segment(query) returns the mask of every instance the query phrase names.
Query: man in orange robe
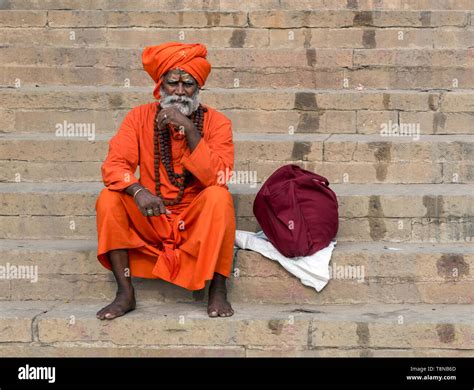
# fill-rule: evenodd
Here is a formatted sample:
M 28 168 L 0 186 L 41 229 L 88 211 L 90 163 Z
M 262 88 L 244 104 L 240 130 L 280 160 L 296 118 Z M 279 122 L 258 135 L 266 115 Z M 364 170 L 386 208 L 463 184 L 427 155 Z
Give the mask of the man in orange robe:
M 115 136 L 110 140 L 108 156 L 102 166 L 104 186 L 96 202 L 98 238 L 98 259 L 102 265 L 113 272 L 118 286 L 117 295 L 113 302 L 96 313 L 99 319 L 113 319 L 135 308 L 136 303 L 131 277 L 159 278 L 190 290 L 201 290 L 210 279 L 208 313 L 212 317 L 233 316 L 233 310 L 226 297 L 226 279 L 230 276 L 236 227 L 233 200 L 226 184 L 234 165 L 234 150 L 230 119 L 205 104 L 199 107 L 198 94 L 212 68 L 206 59 L 207 51 L 202 44 L 183 44 L 174 42 L 145 48 L 142 57 L 144 68 L 156 83 L 154 95 L 158 101 L 136 107 L 128 113 Z M 169 157 L 159 154 L 154 146 L 166 141 L 157 142 L 159 132 L 169 132 Z M 187 171 L 190 179 L 183 190 L 170 171 L 170 164 L 176 176 Z M 196 127 L 193 117 L 200 110 L 203 117 L 202 129 Z M 134 175 L 138 166 L 140 173 L 139 179 Z

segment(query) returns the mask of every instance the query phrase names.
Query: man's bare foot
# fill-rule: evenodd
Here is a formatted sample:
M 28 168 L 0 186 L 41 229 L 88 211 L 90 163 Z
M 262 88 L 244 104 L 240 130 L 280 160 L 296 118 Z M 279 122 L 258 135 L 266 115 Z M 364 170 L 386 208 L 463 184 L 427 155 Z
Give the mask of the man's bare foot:
M 118 290 L 116 297 L 112 303 L 99 310 L 96 315 L 98 319 L 102 320 L 106 319 L 110 320 L 122 316 L 128 312 L 134 310 L 136 306 L 136 303 L 133 288 L 129 291 Z
M 208 313 L 209 317 L 231 317 L 234 313 L 230 303 L 227 300 L 227 291 L 225 283 L 226 278 L 221 275 L 216 273 L 211 283 L 209 290 Z

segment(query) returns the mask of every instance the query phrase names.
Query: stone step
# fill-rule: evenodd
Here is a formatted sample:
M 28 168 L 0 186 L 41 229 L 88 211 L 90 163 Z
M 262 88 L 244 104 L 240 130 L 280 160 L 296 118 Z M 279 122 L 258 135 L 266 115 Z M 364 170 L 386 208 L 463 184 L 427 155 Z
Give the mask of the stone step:
M 1 302 L 1 321 L 7 331 L 2 332 L 1 356 L 137 356 L 137 350 L 140 356 L 388 356 L 472 356 L 474 347 L 472 337 L 473 328 L 472 309 L 469 305 L 343 305 L 327 306 L 305 305 L 272 305 L 234 304 L 235 314 L 228 318 L 208 318 L 205 303 L 160 304 L 150 301 L 139 302 L 136 310 L 111 322 L 104 322 L 95 318 L 95 313 L 101 308 L 101 304 L 89 301 L 59 304 L 55 302 Z
M 339 225 L 338 239 L 351 242 L 366 241 L 405 242 L 428 242 L 435 243 L 472 242 L 474 237 L 472 212 L 461 217 L 445 217 L 439 218 L 417 217 L 389 218 L 373 216 L 356 218 L 340 218 Z M 19 215 L 0 215 L 0 221 L 2 225 L 0 232 L 0 238 L 19 239 L 91 239 L 96 236 L 96 216 L 67 216 L 35 215 L 31 216 Z M 236 216 L 237 229 L 257 232 L 260 228 L 254 216 Z
M 314 28 L 299 26 L 291 29 L 242 28 L 224 27 L 200 28 L 156 28 L 150 27 L 116 28 L 59 28 L 27 27 L 29 28 L 0 27 L 0 37 L 4 45 L 24 46 L 26 41 L 29 45 L 37 45 L 42 47 L 123 48 L 135 49 L 158 44 L 157 37 L 160 37 L 160 42 L 173 41 L 181 41 L 185 43 L 201 42 L 209 48 L 280 48 L 301 49 L 326 48 L 330 49 L 343 48 L 349 49 L 360 48 L 395 48 L 452 49 L 457 48 L 464 49 L 470 47 L 474 34 L 474 30 L 450 26 L 433 28 L 429 27 L 359 27 L 337 28 Z
M 453 26 L 463 27 L 469 26 L 470 20 L 468 11 L 421 11 L 384 10 L 368 11 L 344 10 L 315 10 L 313 9 L 302 13 L 301 10 L 258 10 L 249 12 L 249 25 L 253 27 L 266 28 L 280 28 L 309 27 L 338 27 L 342 28 L 347 27 L 361 26 L 372 27 L 430 27 Z
M 418 162 L 371 163 L 367 162 L 347 162 L 343 163 L 331 162 L 319 162 L 311 163 L 299 161 L 249 161 L 237 161 L 234 167 L 236 181 L 239 177 L 251 183 L 261 183 L 276 170 L 283 165 L 294 164 L 304 169 L 323 175 L 332 183 L 347 183 L 362 184 L 379 183 L 402 184 L 422 184 L 459 183 L 468 184 L 474 182 L 473 169 L 474 164 L 470 162 L 454 162 L 440 163 Z M 98 182 L 102 180 L 100 172 L 102 162 L 54 162 L 50 161 L 40 162 L 10 161 L 0 160 L 0 182 L 25 182 L 29 183 L 38 182 Z
M 419 126 L 421 134 L 473 134 L 473 90 L 441 91 L 372 90 L 260 89 L 224 89 L 216 88 L 202 91 L 203 102 L 221 111 L 232 119 L 236 132 L 251 132 L 260 127 L 272 132 L 321 133 L 380 133 L 381 125 L 396 123 Z M 117 128 L 117 112 L 124 112 L 140 104 L 152 102 L 152 87 L 79 87 L 51 86 L 38 88 L 25 86 L 20 88 L 0 88 L 0 115 L 3 125 L 2 131 L 45 131 L 44 126 L 53 127 L 73 117 L 88 123 L 105 111 L 105 117 L 99 120 L 100 124 L 108 121 L 108 130 Z
M 371 66 L 369 67 L 339 68 L 270 68 L 244 68 L 236 69 L 221 68 L 213 69 L 212 74 L 205 87 L 214 88 L 226 88 L 233 89 L 237 82 L 241 88 L 308 88 L 342 90 L 351 89 L 377 89 L 396 88 L 400 90 L 407 90 L 420 89 L 424 90 L 455 89 L 454 83 L 461 85 L 465 88 L 474 88 L 473 68 L 459 67 L 403 67 Z M 130 85 L 146 87 L 153 83 L 148 75 L 142 70 L 135 69 L 82 67 L 73 68 L 24 66 L 20 67 L 9 66 L 2 68 L 2 73 L 0 77 L 0 87 L 16 87 L 19 79 L 22 86 L 39 86 L 46 87 L 51 85 L 66 86 L 96 86 L 105 87 L 109 86 L 123 88 Z M 288 73 L 293 73 L 292 77 L 288 77 Z
M 239 250 L 234 262 L 232 275 L 228 283 L 231 302 L 261 303 L 310 304 L 415 303 L 444 303 L 457 304 L 474 302 L 474 280 L 469 271 L 474 266 L 474 248 L 465 244 L 436 245 L 432 244 L 387 244 L 376 242 L 361 242 L 357 243 L 339 242 L 331 259 L 331 279 L 326 287 L 318 293 L 312 288 L 304 286 L 298 279 L 286 271 L 277 263 L 253 251 Z M 111 272 L 101 266 L 96 257 L 97 241 L 88 240 L 1 240 L 1 249 L 4 268 L 37 266 L 37 279 L 20 279 L 2 280 L 2 300 L 50 300 L 111 299 L 115 296 L 116 286 Z M 163 281 L 133 278 L 138 300 L 156 300 L 162 302 L 194 302 L 192 292 Z
M 334 48 L 313 50 L 313 57 L 307 54 L 312 52 L 308 49 L 266 48 L 244 49 L 224 48 L 222 49 L 209 49 L 207 58 L 212 65 L 212 73 L 217 69 L 253 69 L 273 67 L 277 64 L 282 68 L 295 68 L 305 70 L 310 70 L 316 68 L 387 67 L 403 67 L 450 68 L 454 67 L 463 68 L 474 68 L 473 49 L 414 49 L 410 48 L 398 49 L 350 49 Z M 10 46 L 1 49 L 2 56 L 0 62 L 1 66 L 22 66 L 69 68 L 77 68 L 90 67 L 94 70 L 102 69 L 107 70 L 113 67 L 128 70 L 143 70 L 141 59 L 142 49 L 104 48 L 71 48 Z
M 111 28 L 126 27 L 196 27 L 201 28 L 224 27 L 291 28 L 305 27 L 322 28 L 373 27 L 437 27 L 448 26 L 465 27 L 470 25 L 470 12 L 466 10 L 433 10 L 429 11 L 413 10 L 385 10 L 363 11 L 348 9 L 331 10 L 325 9 L 294 10 L 280 9 L 275 10 L 269 9 L 242 11 L 227 10 L 209 11 L 190 10 L 180 11 L 170 11 L 165 9 L 155 12 L 146 10 L 142 11 L 106 10 L 27 10 L 6 10 L 0 11 L 0 27 L 42 27 L 46 28 L 105 27 Z
M 17 0 L 2 2 L 2 9 L 9 10 L 123 10 L 146 11 L 166 11 L 170 9 L 181 10 L 201 10 L 205 11 L 212 10 L 220 11 L 237 10 L 264 10 L 271 9 L 294 10 L 306 10 L 311 9 L 334 10 L 358 9 L 371 11 L 386 10 L 419 10 L 429 12 L 425 10 L 474 10 L 474 6 L 470 0 L 375 0 L 348 0 L 258 0 L 243 2 L 239 0 L 213 0 L 204 2 L 200 0 L 187 0 L 186 2 L 178 0 L 161 0 L 157 2 L 153 0 L 138 0 L 131 2 L 124 0 L 41 0 Z
M 466 111 L 456 112 L 422 111 L 400 111 L 389 107 L 375 110 L 367 109 L 346 110 L 318 109 L 312 111 L 297 109 L 280 109 L 272 110 L 228 108 L 218 110 L 232 120 L 234 133 L 244 133 L 265 132 L 275 134 L 307 133 L 334 134 L 380 134 L 382 127 L 392 129 L 398 126 L 415 129 L 419 126 L 421 135 L 438 134 L 472 134 L 472 114 L 467 107 L 462 108 L 461 100 L 470 95 L 459 93 L 458 98 L 459 109 Z M 129 109 L 118 109 L 110 108 L 105 110 L 85 108 L 63 109 L 59 108 L 31 109 L 25 108 L 0 110 L 0 117 L 2 121 L 1 132 L 55 132 L 58 125 L 66 123 L 81 124 L 95 124 L 96 133 L 115 133 Z M 149 98 L 142 98 L 137 104 L 152 102 Z M 405 100 L 413 100 L 413 95 L 404 95 Z M 391 94 L 385 93 L 386 101 L 391 100 Z
M 383 137 L 379 135 L 364 135 L 360 134 L 342 135 L 302 134 L 234 133 L 236 175 L 253 172 L 255 182 L 262 182 L 281 165 L 293 163 L 326 176 L 331 183 L 470 183 L 474 182 L 474 146 L 472 136 L 464 135 L 422 135 L 417 142 L 411 137 Z M 113 133 L 100 133 L 96 135 L 95 131 L 80 137 L 57 137 L 54 130 L 49 133 L 0 133 L 0 181 L 14 182 L 63 181 L 101 181 L 100 167 L 108 152 L 108 142 Z
M 234 88 L 237 84 L 241 88 L 313 88 L 340 89 L 351 88 L 444 89 L 454 88 L 453 79 L 464 88 L 474 87 L 472 50 L 436 49 L 369 49 L 269 49 L 210 49 L 209 59 L 214 69 L 206 87 L 215 88 Z M 88 48 L 36 48 L 16 46 L 2 49 L 0 64 L 4 66 L 0 85 L 14 87 L 20 81 L 23 86 L 73 85 L 98 86 L 147 86 L 152 82 L 141 65 L 141 50 L 135 49 Z M 287 77 L 289 72 L 294 73 L 293 77 Z
M 465 184 L 333 184 L 331 187 L 338 196 L 340 208 L 340 222 L 338 239 L 344 241 L 433 242 L 464 242 L 473 240 L 473 185 Z M 98 192 L 104 186 L 100 183 L 66 183 L 3 183 L 0 189 L 0 201 L 3 207 L 0 213 L 0 237 L 14 239 L 91 239 L 96 237 L 95 204 Z M 255 231 L 259 228 L 252 211 L 253 201 L 260 184 L 229 184 L 230 190 L 234 198 L 238 229 Z

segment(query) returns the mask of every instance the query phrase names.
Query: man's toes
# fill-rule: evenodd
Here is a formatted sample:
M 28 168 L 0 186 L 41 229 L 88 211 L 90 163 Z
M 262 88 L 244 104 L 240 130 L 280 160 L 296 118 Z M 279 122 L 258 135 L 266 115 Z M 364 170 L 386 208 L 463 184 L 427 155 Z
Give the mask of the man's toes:
M 97 312 L 96 316 L 97 318 L 102 320 L 105 319 L 105 315 L 107 311 L 105 310 L 108 308 L 103 308 Z
M 233 316 L 234 312 L 232 308 L 229 303 L 229 305 L 224 309 L 225 315 L 227 317 Z
M 118 316 L 119 312 L 118 314 L 116 310 L 115 312 L 111 306 L 109 305 L 100 310 L 97 314 L 97 318 L 101 320 L 108 319 L 112 319 Z
M 117 317 L 121 316 L 125 314 L 125 311 L 121 309 L 115 309 L 117 310 L 112 310 L 108 311 L 105 315 L 105 319 L 113 319 Z
M 221 317 L 229 317 L 233 314 L 235 313 L 231 310 L 225 310 L 227 311 L 223 311 L 221 314 Z
M 116 313 L 109 312 L 105 314 L 105 319 L 110 319 L 108 320 L 116 318 L 119 315 Z

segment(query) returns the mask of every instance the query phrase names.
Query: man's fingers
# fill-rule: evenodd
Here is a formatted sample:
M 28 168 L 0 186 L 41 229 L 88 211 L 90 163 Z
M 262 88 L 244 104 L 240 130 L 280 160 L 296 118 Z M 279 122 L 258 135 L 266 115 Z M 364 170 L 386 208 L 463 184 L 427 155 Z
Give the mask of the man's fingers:
M 146 209 L 143 207 L 139 207 L 139 209 L 142 214 L 142 215 L 146 217 L 147 215 Z
M 137 205 L 142 215 L 146 217 L 153 216 L 153 214 L 151 215 L 148 214 L 148 210 L 153 210 L 153 207 L 148 205 Z
M 164 211 L 162 207 L 163 204 L 159 202 L 154 206 L 155 217 L 156 216 L 160 216 L 158 215 L 164 214 Z
M 163 201 L 158 197 L 152 195 L 152 197 L 147 199 L 142 203 L 136 203 L 140 211 L 145 217 L 158 216 L 162 214 L 172 214 L 172 212 L 166 208 Z M 150 213 L 147 211 L 151 211 Z
M 153 214 L 154 216 L 158 216 L 162 214 L 169 214 L 166 209 L 164 204 L 161 200 L 161 199 L 157 197 L 146 207 L 153 209 Z
M 163 122 L 164 119 L 162 115 L 160 118 L 160 115 L 157 119 L 157 124 L 159 129 L 160 127 L 160 130 L 163 126 L 162 122 Z
M 158 127 L 161 128 L 163 127 L 163 122 L 165 119 L 166 118 L 164 116 L 166 112 L 161 111 L 158 115 L 157 120 Z
M 165 214 L 166 212 L 165 206 L 163 202 L 159 202 L 159 209 L 161 214 Z
M 169 107 L 168 108 L 162 109 L 158 115 L 157 122 L 158 120 L 158 127 L 161 129 L 171 123 L 177 122 L 176 121 L 176 112 L 180 112 L 177 108 Z
M 165 118 L 167 119 L 164 119 L 158 123 L 158 127 L 161 129 L 165 128 L 171 121 L 170 118 Z
M 160 202 L 160 210 L 161 214 L 168 214 L 166 215 L 172 214 L 172 212 L 166 208 L 163 202 Z

